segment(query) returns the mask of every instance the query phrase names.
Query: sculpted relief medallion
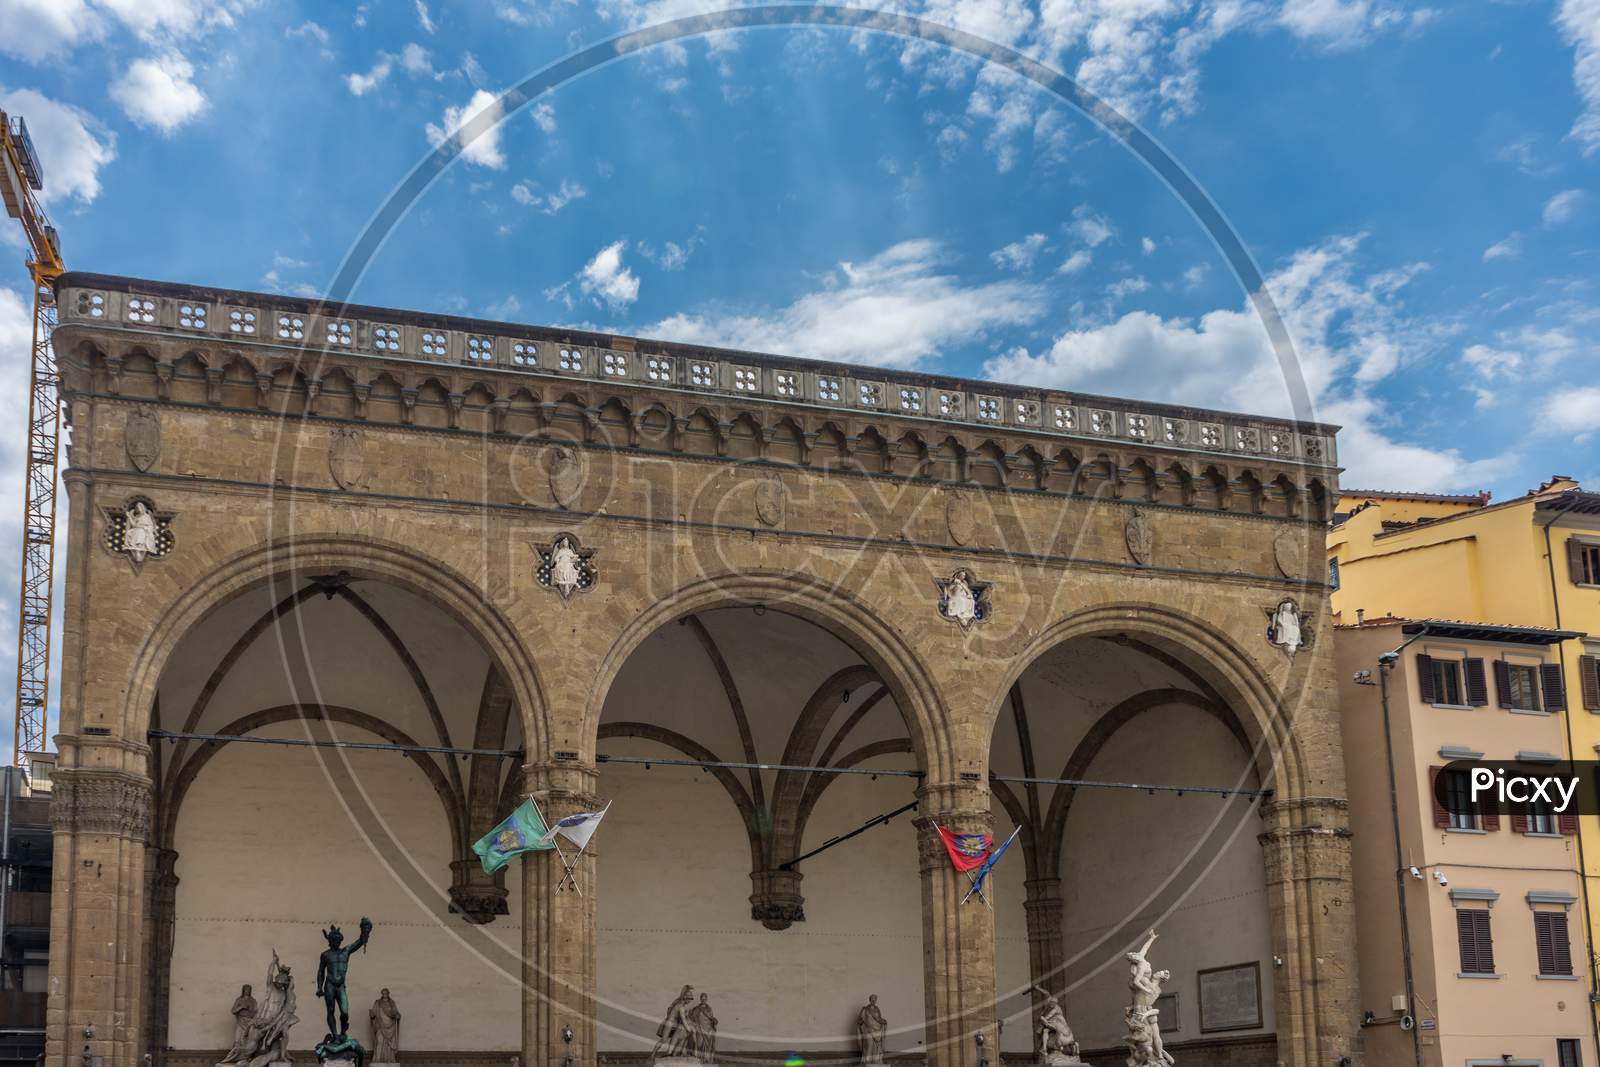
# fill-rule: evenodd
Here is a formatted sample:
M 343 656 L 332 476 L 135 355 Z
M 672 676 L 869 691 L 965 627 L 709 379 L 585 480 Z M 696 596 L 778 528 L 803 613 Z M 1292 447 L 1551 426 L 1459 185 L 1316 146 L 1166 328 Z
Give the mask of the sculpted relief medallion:
M 782 482 L 774 478 L 764 478 L 757 481 L 754 492 L 755 509 L 758 520 L 764 525 L 775 528 L 782 525 L 785 518 L 787 502 L 787 490 Z
M 136 570 L 147 560 L 164 558 L 175 546 L 175 537 L 170 528 L 174 514 L 170 512 L 159 512 L 149 497 L 137 496 L 120 506 L 102 508 L 106 523 L 103 545 L 114 554 L 125 556 Z
M 1125 542 L 1130 558 L 1139 565 L 1146 565 L 1150 562 L 1153 550 L 1154 530 L 1148 518 L 1141 510 L 1134 509 L 1126 520 L 1125 527 Z
M 575 450 L 565 446 L 554 446 L 549 453 L 548 475 L 552 498 L 558 506 L 564 509 L 569 508 L 577 499 L 582 486 L 582 468 Z
M 940 616 L 961 626 L 963 630 L 969 629 L 973 624 L 985 621 L 991 613 L 989 597 L 991 583 L 980 582 L 966 568 L 959 568 L 947 579 L 934 579 L 939 591 L 937 608 Z
M 345 490 L 368 488 L 364 450 L 364 432 L 360 427 L 341 427 L 333 428 L 329 451 L 329 462 L 330 474 L 338 487 Z
M 147 472 L 152 468 L 159 457 L 161 449 L 161 430 L 159 418 L 151 409 L 141 406 L 129 412 L 125 428 L 125 445 L 129 461 L 139 472 Z
M 559 593 L 563 600 L 568 600 L 574 593 L 590 591 L 595 586 L 598 576 L 592 562 L 593 550 L 584 550 L 574 536 L 564 533 L 556 536 L 548 548 L 535 543 L 534 547 L 537 558 L 535 577 L 539 585 Z

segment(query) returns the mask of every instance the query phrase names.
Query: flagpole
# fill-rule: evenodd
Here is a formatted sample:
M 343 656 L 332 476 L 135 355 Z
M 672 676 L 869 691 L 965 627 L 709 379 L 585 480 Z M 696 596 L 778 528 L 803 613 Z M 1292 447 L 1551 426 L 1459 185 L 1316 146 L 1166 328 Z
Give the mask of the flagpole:
M 572 877 L 573 887 L 578 890 L 581 896 L 583 891 L 578 886 L 573 870 L 576 864 L 582 857 L 587 848 L 587 845 L 592 838 L 592 831 L 590 837 L 586 839 L 576 855 L 574 856 L 572 864 L 568 866 L 568 875 Z M 602 821 L 614 801 L 614 797 L 612 800 L 608 800 L 606 804 L 595 821 L 597 825 Z
M 535 797 L 530 794 L 527 798 L 550 838 L 551 843 L 561 858 L 564 869 L 564 873 L 558 881 L 554 891 L 562 891 L 563 886 L 571 870 L 561 849 L 557 835 L 553 834 L 551 825 L 545 817 Z M 574 879 L 574 889 L 578 889 L 579 895 L 583 896 Z

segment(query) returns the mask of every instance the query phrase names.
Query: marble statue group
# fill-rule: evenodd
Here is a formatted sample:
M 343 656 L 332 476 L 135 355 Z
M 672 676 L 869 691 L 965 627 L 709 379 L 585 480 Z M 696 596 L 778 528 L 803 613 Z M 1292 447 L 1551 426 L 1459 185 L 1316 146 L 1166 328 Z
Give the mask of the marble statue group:
M 709 1004 L 707 994 L 701 993 L 696 1004 L 692 986 L 686 984 L 669 1007 L 665 1018 L 657 1030 L 657 1040 L 652 1053 L 652 1063 L 683 1063 L 714 1064 L 716 1060 L 716 1032 L 718 1023 Z

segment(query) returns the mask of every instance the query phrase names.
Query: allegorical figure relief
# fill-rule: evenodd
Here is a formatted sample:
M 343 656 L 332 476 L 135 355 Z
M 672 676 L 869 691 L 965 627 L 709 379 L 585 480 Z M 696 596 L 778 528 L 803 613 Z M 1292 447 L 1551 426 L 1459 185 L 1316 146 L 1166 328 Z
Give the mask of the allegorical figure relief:
M 947 590 L 947 615 L 958 622 L 972 622 L 976 617 L 976 601 L 972 590 L 963 575 L 957 574 L 952 578 Z
M 567 538 L 559 538 L 554 545 L 551 558 L 551 583 L 565 595 L 569 595 L 580 585 L 579 556 Z
M 886 1032 L 886 1020 L 878 1005 L 878 994 L 871 994 L 866 1005 L 861 1008 L 858 1014 L 857 1029 L 860 1063 L 866 1065 L 883 1063 L 884 1043 Z
M 267 974 L 267 983 L 264 998 L 244 1033 L 222 1062 L 240 1067 L 265 1067 L 269 1064 L 287 1064 L 291 1062 L 287 1049 L 288 1030 L 297 1022 L 295 997 L 290 969 L 282 964 L 274 950 Z
M 718 1023 L 708 1002 L 708 995 L 702 992 L 697 1005 L 688 1012 L 687 1017 L 690 1029 L 692 1052 L 695 1058 L 702 1064 L 714 1064 L 716 1060 L 716 1032 Z
M 229 1059 L 242 1048 L 244 1040 L 257 1013 L 258 1005 L 252 994 L 252 985 L 246 984 L 241 987 L 240 995 L 233 1002 L 230 1012 L 234 1019 L 234 1033 L 233 1042 L 229 1055 Z
M 1304 643 L 1302 631 L 1302 615 L 1292 599 L 1284 599 L 1270 616 L 1268 636 L 1270 640 L 1293 655 Z
M 1126 1040 L 1129 1046 L 1128 1067 L 1169 1067 L 1176 1061 L 1162 1046 L 1159 1022 L 1159 1012 L 1154 1003 L 1161 994 L 1162 983 L 1171 977 L 1169 970 L 1154 971 L 1146 956 L 1158 936 L 1153 928 L 1140 950 L 1126 953 L 1130 968 L 1130 987 L 1134 1000 L 1124 1015 L 1130 1033 Z
M 388 988 L 383 988 L 378 999 L 374 1003 L 369 1011 L 369 1018 L 372 1026 L 373 1064 L 398 1062 L 400 1024 L 401 1016 Z
M 156 517 L 142 500 L 133 503 L 125 512 L 123 548 L 135 563 L 142 563 L 147 557 L 158 554 L 158 525 Z
M 1041 1067 L 1062 1067 L 1066 1065 L 1079 1063 L 1079 1045 L 1067 1021 L 1057 998 L 1039 986 L 1033 986 L 1034 990 L 1045 1000 L 1040 1017 L 1038 1038 L 1039 1056 L 1038 1061 Z
M 695 1002 L 691 985 L 684 985 L 676 999 L 670 1004 L 663 1022 L 657 1029 L 657 1040 L 652 1052 L 652 1062 L 667 1059 L 692 1057 L 692 1027 L 687 1015 Z
M 317 977 L 317 995 L 325 1001 L 329 1038 L 347 1035 L 349 1027 L 349 1008 L 346 984 L 349 957 L 368 943 L 372 926 L 371 921 L 364 916 L 360 921 L 360 936 L 349 948 L 342 947 L 343 935 L 337 926 L 332 926 L 323 933 L 329 947 L 320 956 Z M 336 1006 L 338 1010 L 338 1027 L 334 1026 Z

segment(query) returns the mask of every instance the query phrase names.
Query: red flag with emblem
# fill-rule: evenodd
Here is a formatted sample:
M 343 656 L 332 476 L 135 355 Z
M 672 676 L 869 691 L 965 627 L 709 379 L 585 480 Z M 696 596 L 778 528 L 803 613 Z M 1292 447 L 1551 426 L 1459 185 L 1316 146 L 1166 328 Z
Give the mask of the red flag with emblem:
M 992 840 L 991 835 L 979 833 L 961 833 L 939 826 L 937 830 L 946 848 L 955 869 L 964 872 L 971 871 L 982 865 L 989 856 Z

